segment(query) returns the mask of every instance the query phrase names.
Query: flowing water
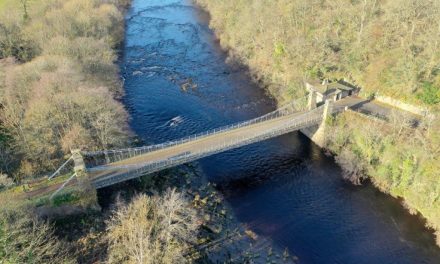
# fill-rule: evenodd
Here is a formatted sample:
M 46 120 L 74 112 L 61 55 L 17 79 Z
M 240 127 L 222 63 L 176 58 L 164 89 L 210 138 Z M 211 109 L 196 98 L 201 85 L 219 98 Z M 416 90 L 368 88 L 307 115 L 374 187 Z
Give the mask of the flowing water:
M 298 132 L 205 158 L 199 163 L 210 181 L 217 183 L 238 220 L 279 247 L 288 249 L 298 257 L 301 263 L 440 263 L 440 251 L 435 247 L 433 235 L 425 229 L 419 218 L 409 215 L 397 201 L 381 193 L 370 186 L 355 187 L 341 181 L 341 171 L 332 158 L 325 155 L 323 151 Z M 275 103 L 265 92 L 251 81 L 244 68 L 226 64 L 226 57 L 208 26 L 209 17 L 189 1 L 181 0 L 134 0 L 126 18 L 126 40 L 120 65 L 126 92 L 124 102 L 131 115 L 131 128 L 146 142 L 159 143 L 262 115 L 275 109 Z

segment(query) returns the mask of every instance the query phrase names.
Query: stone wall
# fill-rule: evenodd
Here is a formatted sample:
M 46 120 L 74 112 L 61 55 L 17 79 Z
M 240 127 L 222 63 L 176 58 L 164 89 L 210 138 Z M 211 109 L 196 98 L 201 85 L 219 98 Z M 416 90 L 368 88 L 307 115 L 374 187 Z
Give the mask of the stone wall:
M 376 95 L 375 98 L 378 102 L 384 103 L 392 106 L 406 111 L 417 115 L 425 116 L 429 115 L 429 110 L 426 108 L 420 107 L 405 103 L 387 96 Z

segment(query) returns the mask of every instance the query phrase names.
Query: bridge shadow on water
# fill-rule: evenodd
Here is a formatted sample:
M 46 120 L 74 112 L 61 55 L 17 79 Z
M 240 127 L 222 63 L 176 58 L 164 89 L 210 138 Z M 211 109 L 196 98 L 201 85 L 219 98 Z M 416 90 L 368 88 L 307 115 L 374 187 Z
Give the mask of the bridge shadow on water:
M 270 239 L 277 245 L 297 255 L 300 263 L 439 263 L 440 251 L 434 246 L 432 233 L 424 229 L 424 223 L 416 216 L 410 216 L 401 205 L 399 201 L 381 193 L 370 185 L 354 186 L 342 180 L 341 170 L 334 160 L 300 133 L 295 132 L 283 136 L 205 158 L 195 163 L 209 181 L 217 184 L 218 188 L 224 195 L 238 220 L 261 236 Z M 126 91 L 123 101 L 131 116 L 130 126 L 141 138 L 150 143 L 159 143 L 183 137 L 268 113 L 274 110 L 274 103 L 258 85 L 253 82 L 246 68 L 225 63 L 228 55 L 220 46 L 213 33 L 208 28 L 209 16 L 185 0 L 134 0 L 128 15 L 124 50 L 120 63 Z M 105 207 L 111 205 L 117 192 L 121 191 L 130 194 L 142 191 L 148 182 L 149 177 L 164 178 L 187 169 L 187 164 L 176 168 L 99 190 L 100 203 Z M 170 127 L 167 122 L 181 116 L 183 121 Z M 173 185 L 181 184 L 177 178 Z
M 228 202 L 234 205 L 234 212 L 238 219 L 258 234 L 271 238 L 276 244 L 287 247 L 305 263 L 434 263 L 440 253 L 439 249 L 435 246 L 433 234 L 424 228 L 425 221 L 418 216 L 410 215 L 401 205 L 400 201 L 382 193 L 366 181 L 363 186 L 355 186 L 343 180 L 341 169 L 336 165 L 333 157 L 324 151 L 300 133 L 293 133 L 265 143 L 277 147 L 271 150 L 259 145 L 250 146 L 243 153 L 251 153 L 243 168 L 231 153 L 222 157 L 222 154 L 202 162 L 202 166 L 209 171 L 210 179 L 218 183 L 218 188 L 226 197 Z M 221 170 L 212 170 L 212 164 L 219 166 L 222 162 L 226 163 Z M 258 159 L 254 155 L 260 147 Z M 374 255 L 370 254 L 372 249 L 378 250 Z M 405 257 L 404 261 L 400 258 L 404 251 Z M 261 160 L 253 163 L 248 160 Z
M 105 188 L 98 191 L 99 200 L 104 209 L 110 208 L 119 193 L 126 198 L 138 193 L 154 194 L 149 190 L 160 190 L 161 186 L 173 186 L 186 188 L 184 178 L 180 177 L 185 170 L 193 170 L 199 163 L 203 173 L 196 176 L 206 178 L 216 184 L 217 188 L 231 205 L 235 215 L 239 221 L 258 234 L 271 238 L 276 245 L 287 248 L 305 263 L 336 263 L 340 260 L 349 260 L 342 263 L 379 263 L 384 259 L 397 259 L 405 251 L 406 259 L 398 263 L 431 263 L 440 253 L 433 243 L 434 235 L 424 229 L 425 221 L 418 216 L 412 216 L 401 206 L 400 201 L 382 193 L 367 182 L 362 186 L 355 186 L 344 181 L 341 176 L 341 169 L 335 163 L 334 158 L 297 131 L 283 136 L 205 158 L 192 165 L 183 165 Z M 379 253 L 373 256 L 369 255 L 371 248 L 376 248 Z M 359 256 L 365 256 L 366 262 L 359 261 Z M 384 248 L 388 250 L 378 250 Z

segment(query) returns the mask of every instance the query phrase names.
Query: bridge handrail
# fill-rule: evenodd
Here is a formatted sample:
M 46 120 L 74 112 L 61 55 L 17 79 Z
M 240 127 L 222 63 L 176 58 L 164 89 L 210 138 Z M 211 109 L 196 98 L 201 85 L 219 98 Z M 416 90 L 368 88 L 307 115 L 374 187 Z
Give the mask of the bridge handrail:
M 212 129 L 199 133 L 194 134 L 177 140 L 174 140 L 158 144 L 139 147 L 119 149 L 110 150 L 96 151 L 83 151 L 82 154 L 85 155 L 98 155 L 104 153 L 111 153 L 126 152 L 134 150 L 139 150 L 168 144 L 176 142 L 183 141 L 186 139 L 194 139 L 192 138 L 203 136 L 207 134 L 214 134 L 210 132 L 216 133 L 223 132 L 232 128 L 240 127 L 268 120 L 266 118 L 274 114 L 278 113 L 282 110 L 286 109 L 299 102 L 307 97 L 303 97 L 296 100 L 284 106 L 262 116 L 257 117 L 246 121 L 240 122 L 235 123 Z
M 128 153 L 128 157 L 132 157 L 171 146 L 177 145 L 191 141 L 197 139 L 225 132 L 225 131 L 251 125 L 269 120 L 289 114 L 291 114 L 295 109 L 301 102 L 305 102 L 306 97 L 302 97 L 274 111 L 259 117 L 253 119 L 224 126 L 218 128 L 212 129 L 176 140 L 166 142 L 159 144 L 140 147 L 129 148 L 114 150 L 109 150 L 86 152 L 81 152 L 85 156 L 91 157 L 99 155 L 107 155 L 112 154 L 119 155 L 123 155 Z M 121 158 L 120 159 L 128 158 L 127 157 Z
M 251 139 L 258 138 L 258 136 L 264 137 L 264 135 L 274 133 L 275 131 L 279 131 L 292 126 L 297 126 L 297 125 L 307 121 L 313 122 L 318 121 L 322 119 L 322 106 L 302 115 L 292 118 L 291 122 L 289 122 L 289 125 L 284 124 L 271 129 L 268 131 L 261 133 L 257 132 L 238 139 L 226 142 L 227 141 L 223 142 L 223 146 L 219 148 L 218 146 L 212 148 L 202 149 L 196 152 L 191 152 L 184 155 L 175 160 L 176 162 L 180 162 L 184 160 L 190 159 L 191 157 L 198 156 L 203 153 L 209 152 L 213 149 L 221 149 L 226 146 L 235 144 Z M 167 159 L 167 160 L 156 162 L 149 162 L 134 164 L 126 165 L 110 166 L 98 166 L 94 168 L 89 168 L 88 170 L 89 172 L 100 171 L 105 171 L 111 169 L 132 169 L 136 170 L 148 167 L 153 167 L 160 163 L 167 162 L 173 163 L 175 161 Z
M 142 174 L 151 173 L 163 169 L 188 162 L 200 158 L 234 148 L 248 144 L 282 134 L 286 132 L 292 131 L 292 128 L 299 129 L 301 126 L 313 124 L 322 121 L 322 115 L 312 115 L 314 116 L 307 115 L 307 117 L 301 119 L 302 123 L 298 124 L 298 122 L 290 122 L 289 126 L 282 125 L 272 129 L 268 132 L 263 133 L 259 135 L 255 133 L 251 136 L 248 135 L 235 140 L 232 142 L 225 142 L 221 145 L 217 145 L 213 147 L 205 149 L 187 156 L 186 157 L 176 161 L 163 160 L 155 163 L 144 163 L 143 166 L 138 164 L 121 166 L 122 169 L 128 169 L 130 170 L 122 174 L 111 177 L 105 177 L 96 179 L 93 183 L 97 189 L 123 181 L 137 177 Z

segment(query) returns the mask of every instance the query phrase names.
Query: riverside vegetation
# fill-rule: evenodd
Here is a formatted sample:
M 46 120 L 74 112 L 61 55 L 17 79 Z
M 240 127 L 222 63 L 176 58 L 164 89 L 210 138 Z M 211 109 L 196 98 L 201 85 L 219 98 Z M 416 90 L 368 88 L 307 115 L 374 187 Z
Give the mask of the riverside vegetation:
M 104 149 L 120 147 L 130 143 L 130 132 L 127 125 L 128 116 L 122 104 L 118 100 L 123 91 L 118 77 L 117 56 L 116 51 L 122 40 L 124 32 L 123 12 L 130 2 L 126 0 L 0 0 L 0 259 L 0 263 L 175 263 L 197 262 L 206 263 L 212 254 L 221 260 L 226 253 L 222 251 L 234 252 L 234 258 L 239 263 L 250 259 L 265 256 L 268 260 L 280 256 L 270 247 L 266 255 L 257 256 L 258 247 L 245 250 L 242 257 L 243 244 L 252 244 L 248 234 L 251 230 L 239 230 L 223 203 L 221 195 L 208 183 L 200 183 L 201 176 L 187 171 L 177 170 L 165 171 L 135 180 L 135 184 L 125 183 L 115 205 L 101 211 L 89 210 L 76 210 L 81 193 L 69 192 L 53 199 L 50 209 L 46 207 L 46 198 L 25 198 L 29 188 L 47 188 L 49 184 L 43 175 L 60 164 L 72 149 Z M 59 216 L 42 217 L 47 209 L 59 212 Z M 56 178 L 49 183 L 56 185 L 66 180 L 67 175 Z M 283 257 L 287 260 L 289 255 L 286 249 Z M 235 244 L 239 240 L 239 250 Z
M 326 78 L 336 80 L 345 78 L 362 87 L 363 96 L 384 95 L 428 108 L 431 114 L 423 119 L 417 128 L 412 128 L 403 115 L 393 114 L 388 124 L 379 124 L 351 113 L 345 113 L 329 123 L 333 131 L 327 139 L 327 147 L 337 155 L 336 160 L 343 167 L 346 177 L 359 184 L 362 177 L 367 177 L 382 190 L 394 196 L 403 198 L 405 205 L 414 213 L 419 212 L 427 219 L 429 226 L 437 230 L 438 244 L 440 245 L 440 141 L 440 67 L 440 1 L 399 0 L 361 0 L 357 1 L 339 0 L 294 0 L 275 0 L 268 4 L 261 1 L 227 0 L 223 1 L 207 0 L 196 0 L 211 16 L 211 26 L 219 37 L 221 45 L 229 51 L 230 58 L 248 66 L 252 75 L 266 85 L 271 94 L 281 103 L 304 94 L 304 81 L 310 78 Z
M 369 134 L 364 130 L 366 120 L 348 114 L 330 122 L 338 134 L 328 139 L 328 146 L 337 153 L 349 177 L 355 179 L 368 173 L 377 185 L 396 196 L 403 196 L 409 207 L 423 213 L 436 229 L 439 225 L 439 195 L 437 169 L 440 140 L 437 132 L 438 78 L 434 66 L 428 75 L 426 69 L 438 62 L 438 53 L 429 55 L 429 49 L 420 49 L 425 43 L 433 51 L 437 42 L 426 42 L 436 20 L 432 18 L 439 13 L 437 3 L 420 4 L 415 1 L 401 1 L 400 5 L 384 1 L 273 1 L 274 5 L 265 5 L 256 1 L 217 1 L 199 0 L 213 13 L 213 23 L 221 36 L 229 34 L 232 38 L 222 38 L 223 45 L 231 49 L 231 56 L 251 66 L 258 77 L 268 84 L 273 94 L 281 101 L 303 94 L 302 80 L 310 76 L 338 78 L 347 74 L 372 93 L 376 91 L 412 102 L 422 103 L 431 107 L 433 117 L 413 131 L 398 117 L 389 125 L 372 125 L 378 134 Z M 126 125 L 127 114 L 117 99 L 123 91 L 117 77 L 116 50 L 123 36 L 123 9 L 129 2 L 125 0 L 20 0 L 2 0 L 0 4 L 0 154 L 0 190 L 17 191 L 13 185 L 37 177 L 54 168 L 72 148 L 97 149 L 122 146 L 129 142 L 129 132 Z M 158 260 L 181 263 L 180 256 L 200 258 L 193 250 L 195 229 L 201 225 L 211 233 L 198 238 L 212 246 L 221 227 L 214 225 L 228 218 L 219 196 L 210 191 L 203 192 L 191 190 L 191 182 L 176 190 L 166 188 L 177 184 L 160 182 L 161 188 L 155 185 L 139 190 L 152 196 L 128 194 L 127 202 L 118 203 L 113 210 L 88 213 L 77 218 L 48 221 L 37 218 L 33 207 L 23 206 L 5 192 L 0 192 L 0 262 L 15 263 L 67 263 L 96 261 L 119 263 L 148 262 L 141 253 L 149 252 Z M 389 35 L 380 42 L 390 50 L 382 68 L 370 67 L 377 85 L 363 83 L 374 79 L 362 78 L 365 69 L 383 50 L 365 51 L 360 57 L 353 56 L 363 45 L 349 48 L 354 38 L 362 43 L 371 41 L 369 35 L 375 22 L 384 26 L 377 38 Z M 408 8 L 410 4 L 417 5 L 416 12 L 401 13 L 400 24 L 385 16 L 392 14 L 387 8 Z M 411 90 L 396 72 L 403 70 L 414 77 Z M 392 25 L 408 30 L 393 38 L 384 30 Z M 144 177 L 135 183 L 140 185 L 173 178 L 153 176 L 153 180 Z M 424 72 L 414 73 L 410 63 L 423 66 Z M 360 30 L 356 28 L 359 10 L 364 11 Z M 131 243 L 138 252 L 129 252 L 121 241 Z M 417 47 L 411 47 L 405 42 L 420 37 Z M 302 15 L 303 21 L 290 16 L 299 5 L 297 15 Z M 330 21 L 337 27 L 321 27 Z M 406 54 L 410 54 L 414 59 L 404 62 Z M 202 219 L 196 217 L 194 209 L 203 214 Z M 404 24 L 412 15 L 414 24 Z M 321 22 L 312 18 L 317 15 L 323 16 Z M 314 60 L 308 60 L 305 55 L 316 56 Z M 357 63 L 345 64 L 351 58 Z M 304 34 L 292 34 L 291 29 Z M 407 53 L 407 48 L 418 52 Z M 267 256 L 274 255 L 269 248 Z M 73 197 L 62 197 L 68 201 Z
M 118 94 L 122 93 L 122 87 L 118 78 L 118 68 L 114 63 L 117 57 L 114 49 L 123 39 L 123 18 L 120 8 L 126 5 L 126 0 L 98 1 L 73 0 L 69 1 L 24 1 L 6 1 L 0 15 L 0 56 L 1 60 L 0 93 L 0 121 L 2 135 L 0 139 L 0 168 L 2 172 L 8 174 L 18 182 L 27 177 L 35 177 L 46 171 L 53 170 L 73 148 L 105 148 L 121 146 L 127 142 L 127 114 L 122 105 L 116 99 Z
M 122 105 L 116 99 L 122 92 L 121 85 L 118 79 L 118 68 L 114 63 L 117 57 L 115 49 L 123 37 L 123 17 L 121 12 L 128 3 L 126 0 L 93 1 L 79 0 L 60 1 L 53 0 L 29 1 L 2 0 L 0 5 L 0 190 L 9 189 L 0 193 L 0 262 L 13 263 L 72 263 L 74 259 L 65 243 L 55 235 L 56 231 L 50 223 L 38 218 L 34 213 L 34 207 L 27 201 L 23 201 L 17 193 L 22 188 L 11 186 L 26 180 L 37 178 L 45 172 L 54 168 L 72 148 L 89 148 L 121 146 L 127 142 L 128 132 L 126 123 L 127 115 Z
M 22 1 L 0 0 L 0 207 L 0 263 L 74 263 L 78 261 L 90 261 L 94 258 L 82 259 L 82 255 L 87 255 L 87 245 L 106 251 L 106 243 L 110 245 L 108 251 L 100 260 L 112 263 L 147 263 L 146 259 L 139 259 L 139 255 L 126 250 L 120 241 L 131 241 L 143 254 L 147 252 L 141 243 L 147 243 L 148 253 L 154 253 L 155 260 L 145 256 L 152 263 L 158 261 L 173 263 L 189 248 L 183 239 L 192 234 L 198 226 L 194 212 L 185 196 L 174 190 L 150 198 L 144 195 L 134 199 L 132 204 L 118 206 L 111 217 L 99 214 L 83 215 L 79 223 L 70 229 L 70 233 L 81 232 L 85 234 L 68 242 L 60 233 L 66 227 L 61 220 L 55 220 L 57 228 L 52 223 L 37 217 L 35 204 L 20 199 L 20 186 L 13 188 L 13 184 L 37 178 L 53 169 L 75 148 L 100 149 L 120 147 L 127 144 L 130 136 L 127 124 L 128 116 L 122 104 L 117 100 L 123 92 L 115 62 L 117 58 L 116 50 L 124 35 L 123 11 L 130 1 L 124 0 L 54 0 Z M 96 242 L 96 232 L 92 231 L 95 227 L 85 224 L 90 217 L 99 223 L 109 218 L 108 233 Z M 151 228 L 143 233 L 139 227 Z M 68 202 L 72 196 L 61 197 Z

